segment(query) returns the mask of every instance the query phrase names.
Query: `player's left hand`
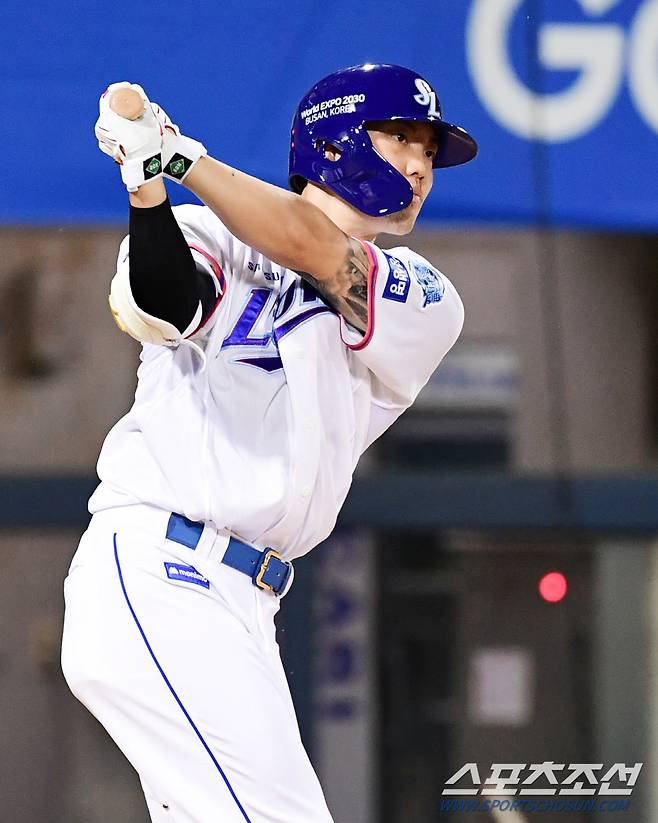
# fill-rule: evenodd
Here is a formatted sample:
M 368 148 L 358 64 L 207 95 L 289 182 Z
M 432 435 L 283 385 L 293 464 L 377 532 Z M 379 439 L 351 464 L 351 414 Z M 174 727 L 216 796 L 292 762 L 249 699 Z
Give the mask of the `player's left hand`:
M 141 86 L 124 82 L 110 84 L 99 100 L 99 117 L 95 125 L 95 132 L 100 150 L 111 157 L 121 165 L 121 174 L 128 191 L 136 191 L 139 186 L 161 175 L 163 170 L 162 149 L 166 115 L 160 108 L 152 105 Z M 143 109 L 131 119 L 122 116 L 112 109 L 111 102 L 113 94 L 123 89 L 129 89 L 138 93 L 143 102 Z

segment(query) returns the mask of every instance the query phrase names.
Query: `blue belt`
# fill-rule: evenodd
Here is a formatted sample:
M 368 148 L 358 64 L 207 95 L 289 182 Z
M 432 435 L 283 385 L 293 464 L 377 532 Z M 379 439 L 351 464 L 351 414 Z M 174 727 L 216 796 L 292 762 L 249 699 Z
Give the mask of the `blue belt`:
M 283 560 L 278 552 L 270 548 L 261 551 L 235 538 L 231 537 L 221 562 L 249 576 L 255 586 L 278 595 L 284 591 L 292 571 L 292 564 Z M 193 550 L 197 547 L 204 528 L 204 523 L 192 521 L 177 513 L 172 513 L 168 522 L 166 537 Z

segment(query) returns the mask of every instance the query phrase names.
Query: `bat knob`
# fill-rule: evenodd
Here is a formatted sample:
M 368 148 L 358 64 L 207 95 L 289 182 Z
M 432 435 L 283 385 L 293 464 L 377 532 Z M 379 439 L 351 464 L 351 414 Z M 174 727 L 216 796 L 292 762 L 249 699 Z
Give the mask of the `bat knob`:
M 125 89 L 119 89 L 113 92 L 109 103 L 109 107 L 120 116 L 130 120 L 136 120 L 144 113 L 144 101 L 141 95 L 134 89 L 127 88 Z

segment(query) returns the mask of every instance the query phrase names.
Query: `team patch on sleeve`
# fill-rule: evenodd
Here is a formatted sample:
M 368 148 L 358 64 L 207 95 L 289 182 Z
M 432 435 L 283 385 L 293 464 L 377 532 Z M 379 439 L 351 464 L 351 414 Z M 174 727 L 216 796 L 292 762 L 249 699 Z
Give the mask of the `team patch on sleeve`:
M 424 260 L 412 258 L 411 263 L 414 276 L 423 290 L 424 296 L 423 308 L 430 303 L 440 302 L 444 296 L 445 290 L 445 284 L 439 272 L 432 267 Z
M 403 303 L 406 302 L 409 293 L 410 283 L 410 276 L 408 271 L 402 262 L 397 258 L 384 252 L 389 268 L 389 275 L 383 291 L 383 298 Z
M 210 588 L 210 581 L 193 567 L 177 563 L 164 562 L 167 576 L 171 579 L 195 584 L 207 589 Z

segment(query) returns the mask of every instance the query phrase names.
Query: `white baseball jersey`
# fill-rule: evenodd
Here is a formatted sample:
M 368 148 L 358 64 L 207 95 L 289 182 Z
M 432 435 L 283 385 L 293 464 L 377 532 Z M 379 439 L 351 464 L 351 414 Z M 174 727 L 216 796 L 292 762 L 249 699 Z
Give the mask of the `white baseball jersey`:
M 365 335 L 350 327 L 298 274 L 274 263 L 233 236 L 208 207 L 184 205 L 173 210 L 196 259 L 214 276 L 222 293 L 210 320 L 176 348 L 144 344 L 134 405 L 107 435 L 98 463 L 101 483 L 89 502 L 91 512 L 143 502 L 228 531 L 259 548 L 274 546 L 289 560 L 304 554 L 329 535 L 347 494 L 359 456 L 410 405 L 457 338 L 463 323 L 463 305 L 452 283 L 425 260 L 405 247 L 383 251 L 372 243 L 364 243 L 370 262 L 368 285 L 369 321 Z M 119 252 L 120 263 L 128 251 L 127 237 Z

